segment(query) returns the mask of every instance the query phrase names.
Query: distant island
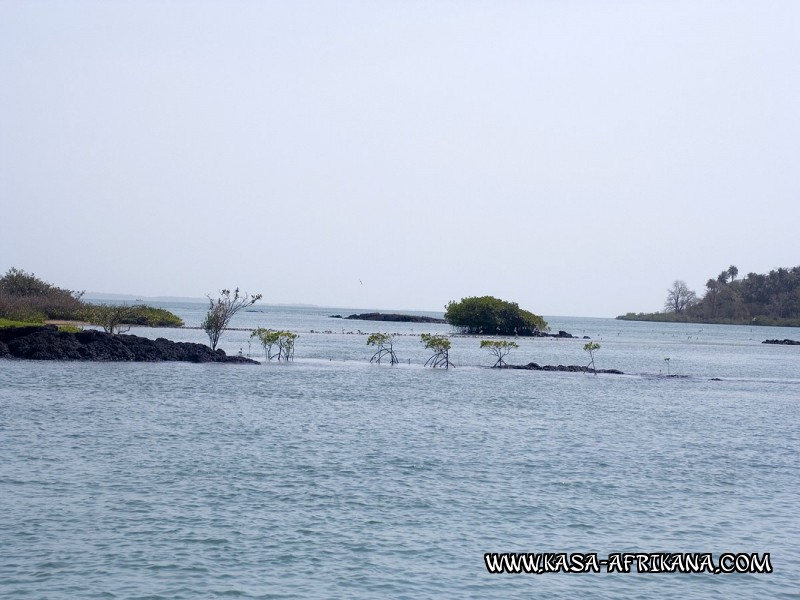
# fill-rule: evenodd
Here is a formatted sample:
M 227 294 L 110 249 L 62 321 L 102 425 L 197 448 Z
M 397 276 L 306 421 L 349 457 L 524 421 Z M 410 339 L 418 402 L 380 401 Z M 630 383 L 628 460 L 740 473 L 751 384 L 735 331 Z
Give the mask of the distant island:
M 485 335 L 576 338 L 571 334 L 562 330 L 555 334 L 548 333 L 549 329 L 547 322 L 540 316 L 520 308 L 517 303 L 505 301 L 491 296 L 463 298 L 459 301 L 452 301 L 447 304 L 444 319 L 425 316 L 376 312 L 370 313 L 352 314 L 346 317 L 338 314 L 329 316 L 333 318 L 357 320 L 449 324 L 461 335 Z
M 621 320 L 669 322 L 779 326 L 800 327 L 800 267 L 774 269 L 767 274 L 748 273 L 744 278 L 738 279 L 738 268 L 732 265 L 717 276 L 708 280 L 704 294 L 701 298 L 681 280 L 676 280 L 668 290 L 663 312 L 649 313 L 629 313 L 616 317 Z
M 389 313 L 384 313 L 377 312 L 373 313 L 352 314 L 346 317 L 342 317 L 342 315 L 331 315 L 330 318 L 336 318 L 352 320 L 363 320 L 374 321 L 397 322 L 428 323 L 447 323 L 444 319 L 425 316 Z

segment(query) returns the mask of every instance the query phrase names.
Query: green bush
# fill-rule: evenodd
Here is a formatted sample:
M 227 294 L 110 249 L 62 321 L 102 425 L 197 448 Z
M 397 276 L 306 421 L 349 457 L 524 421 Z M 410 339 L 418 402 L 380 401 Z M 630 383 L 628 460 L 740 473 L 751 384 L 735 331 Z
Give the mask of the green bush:
M 131 306 L 125 305 L 92 304 L 85 307 L 79 315 L 81 319 L 94 325 L 100 326 L 108 333 L 124 333 L 132 326 L 157 327 L 183 327 L 183 321 L 172 313 L 164 309 L 140 305 Z
M 145 305 L 135 305 L 130 307 L 128 324 L 153 327 L 182 327 L 184 324 L 183 320 L 176 315 L 165 309 L 161 308 L 152 307 Z
M 36 324 L 44 324 L 47 318 L 47 315 L 40 311 L 24 306 L 15 306 L 2 312 L 2 313 L 5 318 L 12 321 Z
M 12 267 L 0 280 L 0 316 L 15 320 L 27 320 L 32 317 L 37 320 L 54 319 L 73 319 L 78 312 L 83 308 L 84 304 L 81 300 L 82 293 L 60 288 L 44 281 L 32 274 Z
M 44 323 L 47 319 L 92 321 L 98 319 L 97 305 L 88 304 L 82 300 L 83 293 L 57 287 L 21 269 L 11 268 L 0 280 L 0 317 L 16 322 L 33 323 Z M 124 317 L 123 324 L 153 327 L 181 327 L 185 324 L 178 316 L 165 309 L 141 305 L 120 308 Z M 105 307 L 106 314 L 113 307 Z
M 528 336 L 537 334 L 548 329 L 547 322 L 540 316 L 519 308 L 518 304 L 501 300 L 491 296 L 463 298 L 460 302 L 451 301 L 446 307 L 445 320 L 461 332 L 467 334 L 513 335 Z

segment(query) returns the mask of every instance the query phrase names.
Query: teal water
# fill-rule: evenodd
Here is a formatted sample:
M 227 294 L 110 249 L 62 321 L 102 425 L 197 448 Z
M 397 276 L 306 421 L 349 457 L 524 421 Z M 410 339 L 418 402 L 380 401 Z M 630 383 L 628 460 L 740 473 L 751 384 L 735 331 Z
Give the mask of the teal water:
M 489 370 L 491 359 L 474 338 L 455 338 L 451 355 L 458 368 L 447 372 L 422 368 L 426 355 L 416 337 L 420 331 L 448 331 L 446 326 L 339 321 L 326 317 L 344 310 L 269 307 L 240 315 L 233 327 L 272 326 L 299 331 L 295 363 L 257 365 L 119 364 L 0 361 L 0 596 L 11 598 L 489 598 L 654 598 L 797 598 L 800 569 L 800 348 L 761 345 L 763 338 L 799 337 L 794 329 L 628 323 L 601 319 L 550 318 L 551 326 L 599 340 L 598 367 L 625 370 L 624 376 Z M 485 571 L 483 552 L 770 552 L 775 572 L 761 575 L 662 574 L 490 575 Z M 511 363 L 585 364 L 584 340 L 525 339 L 508 359 Z M 370 365 L 366 338 L 357 331 L 397 331 L 398 367 Z M 260 354 L 245 331 L 228 331 L 221 344 L 228 353 Z M 135 330 L 138 334 L 203 342 L 202 330 Z M 200 323 L 203 305 L 174 305 L 191 326 Z M 665 378 L 666 359 L 681 378 Z

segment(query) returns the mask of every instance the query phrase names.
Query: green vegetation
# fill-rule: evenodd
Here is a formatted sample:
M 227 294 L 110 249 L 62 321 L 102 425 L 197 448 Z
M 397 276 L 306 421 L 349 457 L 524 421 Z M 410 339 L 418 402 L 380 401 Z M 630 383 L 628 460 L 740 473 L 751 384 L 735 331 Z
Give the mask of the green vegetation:
M 367 345 L 376 346 L 377 350 L 370 360 L 370 363 L 376 362 L 380 365 L 382 358 L 388 356 L 390 359 L 390 364 L 393 365 L 399 362 L 393 350 L 393 341 L 394 334 L 382 333 L 372 333 L 367 340 Z
M 451 366 L 456 367 L 449 360 L 449 351 L 451 347 L 451 342 L 446 336 L 423 333 L 420 341 L 424 344 L 426 349 L 431 349 L 434 353 L 426 362 L 424 366 L 439 367 L 443 367 L 447 369 Z
M 266 358 L 270 361 L 275 358 L 286 361 L 293 360 L 295 342 L 299 335 L 288 331 L 283 331 L 261 328 L 257 328 L 251 332 L 251 338 L 256 336 L 264 349 Z M 277 352 L 275 353 L 271 350 L 277 345 Z
M 479 347 L 488 349 L 497 359 L 492 368 L 496 368 L 504 366 L 504 358 L 511 350 L 520 347 L 515 342 L 504 340 L 482 340 Z
M 42 322 L 21 321 L 3 318 L 0 318 L 0 328 L 17 327 L 40 326 L 44 323 Z
M 209 310 L 200 327 L 205 330 L 209 338 L 212 350 L 216 350 L 217 345 L 222 334 L 228 327 L 233 316 L 244 308 L 252 305 L 262 298 L 261 294 L 257 294 L 251 297 L 248 293 L 241 295 L 237 287 L 232 297 L 230 290 L 225 289 L 221 290 L 220 297 L 215 300 L 208 296 L 209 302 Z
M 83 310 L 75 315 L 81 320 L 93 325 L 102 327 L 106 333 L 115 334 L 128 332 L 131 326 L 162 327 L 182 327 L 184 323 L 179 317 L 164 309 L 140 305 L 129 306 L 124 304 L 120 305 L 98 304 L 86 304 Z
M 18 322 L 23 322 L 27 324 L 44 324 L 48 318 L 45 313 L 19 305 L 6 309 L 0 307 L 0 314 L 4 314 L 7 319 Z
M 281 331 L 278 339 L 279 353 L 279 361 L 282 357 L 285 361 L 293 360 L 296 340 L 300 335 L 287 331 Z
M 594 352 L 598 351 L 601 347 L 599 343 L 593 342 L 589 342 L 584 345 L 583 349 L 589 353 L 590 357 L 590 362 L 587 366 L 586 369 L 592 368 L 595 375 L 597 374 L 594 358 Z
M 664 313 L 629 313 L 617 319 L 664 322 L 676 322 L 800 326 L 800 266 L 789 269 L 781 268 L 770 271 L 767 275 L 750 273 L 741 279 L 736 279 L 739 272 L 736 266 L 732 265 L 714 278 L 710 278 L 706 283 L 706 291 L 701 299 L 682 281 L 676 280 L 668 290 Z
M 83 292 L 77 292 L 57 287 L 40 279 L 33 274 L 12 267 L 0 280 L 0 317 L 16 322 L 22 322 L 26 324 L 42 324 L 48 319 L 61 320 L 85 321 L 106 328 L 110 323 L 115 333 L 120 331 L 122 325 L 134 325 L 154 327 L 182 327 L 184 321 L 166 309 L 150 307 L 145 305 L 125 306 L 95 305 L 82 300 Z
M 0 329 L 16 327 L 44 327 L 44 324 L 40 322 L 35 322 L 15 321 L 3 318 L 0 318 Z M 73 333 L 77 333 L 83 330 L 81 327 L 69 324 L 58 325 L 58 331 Z
M 81 300 L 83 293 L 59 288 L 40 279 L 33 274 L 12 267 L 0 280 L 0 316 L 14 321 L 35 322 L 43 322 L 47 319 L 72 319 L 77 311 L 81 309 L 84 304 Z
M 463 334 L 486 334 L 531 336 L 548 329 L 547 323 L 542 317 L 522 309 L 515 303 L 504 301 L 491 296 L 461 298 L 459 302 L 452 301 L 446 305 L 445 320 Z
M 82 315 L 83 320 L 92 325 L 100 326 L 108 334 L 115 335 L 129 331 L 131 326 L 129 323 L 130 319 L 130 307 L 123 305 L 114 305 L 101 304 L 97 305 L 89 305 L 82 311 Z
M 638 313 L 631 312 L 615 317 L 619 320 L 644 321 L 653 322 L 672 322 L 685 323 L 694 322 L 687 314 L 663 313 L 646 313 L 642 312 Z
M 184 323 L 178 316 L 165 309 L 148 306 L 143 304 L 128 307 L 126 324 L 151 327 L 183 327 Z
M 271 329 L 261 328 L 257 328 L 251 332 L 250 338 L 256 337 L 259 341 L 264 349 L 266 358 L 270 361 L 278 355 L 271 352 L 273 347 L 277 343 L 280 336 L 280 332 Z

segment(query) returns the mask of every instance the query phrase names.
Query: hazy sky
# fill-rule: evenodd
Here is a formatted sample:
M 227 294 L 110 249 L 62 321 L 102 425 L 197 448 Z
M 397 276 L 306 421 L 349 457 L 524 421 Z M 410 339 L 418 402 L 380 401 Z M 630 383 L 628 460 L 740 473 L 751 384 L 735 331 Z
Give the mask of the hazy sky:
M 263 293 L 267 303 L 297 302 L 370 308 L 442 309 L 447 300 L 490 293 L 545 315 L 614 316 L 629 310 L 660 310 L 670 282 L 682 278 L 700 293 L 707 279 L 734 263 L 742 275 L 800 263 L 800 2 L 561 1 L 167 2 L 0 1 L 0 270 L 21 267 L 63 287 L 115 293 L 198 296 L 229 286 Z

